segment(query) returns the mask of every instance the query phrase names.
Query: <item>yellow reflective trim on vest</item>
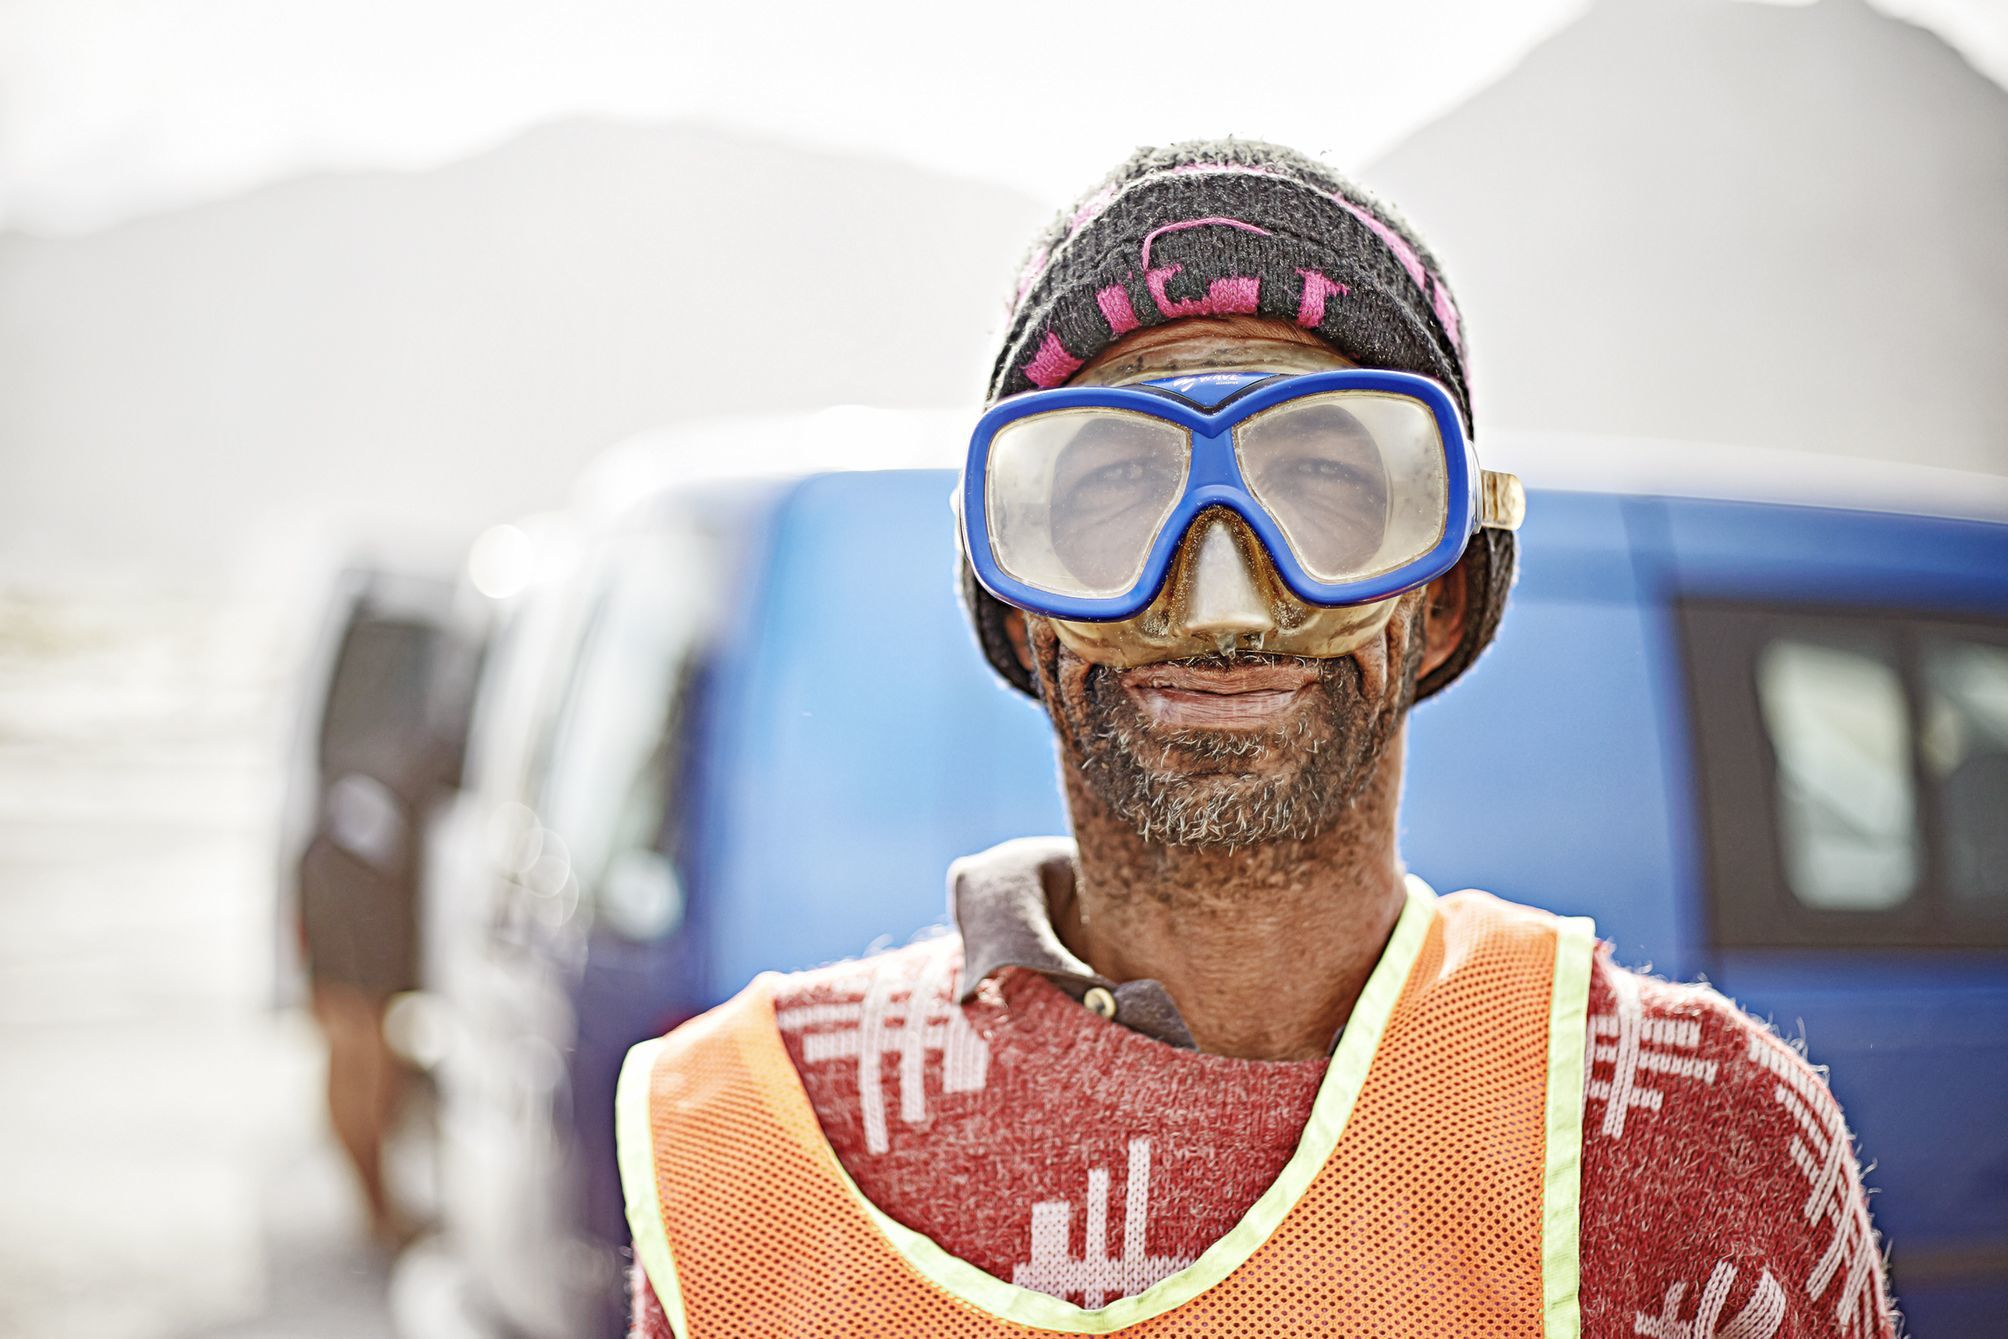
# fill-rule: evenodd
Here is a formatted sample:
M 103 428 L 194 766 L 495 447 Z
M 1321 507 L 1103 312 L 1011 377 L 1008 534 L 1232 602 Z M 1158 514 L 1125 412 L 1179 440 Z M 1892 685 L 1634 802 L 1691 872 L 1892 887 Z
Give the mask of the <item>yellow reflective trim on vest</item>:
M 689 1339 L 689 1330 L 679 1280 L 666 1232 L 655 1168 L 650 1103 L 651 1075 L 665 1039 L 659 1038 L 634 1046 L 625 1057 L 618 1081 L 615 1102 L 617 1162 L 635 1252 L 677 1339 Z
M 1542 1225 L 1543 1339 L 1578 1339 L 1580 1331 L 1580 1196 L 1582 1133 L 1587 1055 L 1588 989 L 1596 943 L 1595 927 L 1589 919 L 1561 918 L 1558 929 L 1549 1025 Z
M 873 1204 L 838 1165 L 842 1184 L 906 1261 L 938 1287 L 998 1317 L 1032 1327 L 1074 1334 L 1107 1334 L 1153 1318 L 1193 1299 L 1240 1268 L 1272 1235 L 1328 1162 L 1354 1107 L 1383 1034 L 1434 919 L 1436 895 L 1422 880 L 1409 876 L 1405 904 L 1385 950 L 1361 992 L 1318 1093 L 1298 1147 L 1278 1177 L 1236 1225 L 1190 1265 L 1141 1292 L 1092 1310 L 998 1279 L 951 1254 L 933 1240 L 891 1219 Z

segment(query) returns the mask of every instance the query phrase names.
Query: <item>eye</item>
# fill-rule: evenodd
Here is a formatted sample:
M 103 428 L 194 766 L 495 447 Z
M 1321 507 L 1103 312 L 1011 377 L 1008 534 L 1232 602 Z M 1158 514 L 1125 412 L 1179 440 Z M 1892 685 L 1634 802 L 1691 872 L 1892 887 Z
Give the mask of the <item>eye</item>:
M 1378 472 L 1364 469 L 1356 463 L 1323 455 L 1306 455 L 1294 456 L 1282 464 L 1279 471 L 1272 465 L 1272 478 L 1277 472 L 1290 482 L 1328 492 L 1350 489 L 1379 489 L 1380 478 Z
M 1106 463 L 1093 469 L 1080 479 L 1076 486 L 1084 490 L 1113 489 L 1130 489 L 1150 479 L 1157 472 L 1152 463 L 1134 458 Z

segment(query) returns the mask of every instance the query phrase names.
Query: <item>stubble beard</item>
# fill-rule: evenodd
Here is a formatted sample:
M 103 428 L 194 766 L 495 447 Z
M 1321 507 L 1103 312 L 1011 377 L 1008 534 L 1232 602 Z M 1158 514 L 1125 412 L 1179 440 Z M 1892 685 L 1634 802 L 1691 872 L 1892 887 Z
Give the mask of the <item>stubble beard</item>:
M 1413 698 L 1420 648 L 1416 638 L 1405 638 L 1392 690 L 1378 703 L 1365 698 L 1359 663 L 1351 657 L 1321 659 L 1245 654 L 1217 656 L 1184 662 L 1219 669 L 1253 662 L 1302 664 L 1317 669 L 1312 710 L 1299 710 L 1273 729 L 1258 732 L 1155 728 L 1109 668 L 1092 666 L 1071 712 L 1073 743 L 1082 779 L 1103 805 L 1152 843 L 1233 848 L 1278 841 L 1308 841 L 1332 826 L 1365 790 Z

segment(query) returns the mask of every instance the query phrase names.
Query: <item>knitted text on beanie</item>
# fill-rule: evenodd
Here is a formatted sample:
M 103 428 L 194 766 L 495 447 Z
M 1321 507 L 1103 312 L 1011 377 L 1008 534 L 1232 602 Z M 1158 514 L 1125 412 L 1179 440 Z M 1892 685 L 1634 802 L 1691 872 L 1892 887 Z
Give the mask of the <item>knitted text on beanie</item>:
M 1021 272 L 1006 336 L 991 375 L 990 399 L 1062 383 L 1097 353 L 1131 330 L 1191 316 L 1249 314 L 1286 319 L 1314 332 L 1359 364 L 1427 375 L 1449 387 L 1469 422 L 1469 398 L 1459 311 L 1433 257 L 1389 207 L 1319 163 L 1284 147 L 1225 139 L 1140 150 L 1037 239 Z

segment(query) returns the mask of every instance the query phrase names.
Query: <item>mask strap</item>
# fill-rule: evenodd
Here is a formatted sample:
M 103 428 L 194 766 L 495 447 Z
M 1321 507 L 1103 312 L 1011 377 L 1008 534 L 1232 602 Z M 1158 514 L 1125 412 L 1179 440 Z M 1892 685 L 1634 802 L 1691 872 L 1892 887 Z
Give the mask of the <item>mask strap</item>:
M 1479 524 L 1485 527 L 1510 531 L 1519 528 L 1525 515 L 1525 497 L 1522 483 L 1514 474 L 1499 471 L 1481 470 Z

